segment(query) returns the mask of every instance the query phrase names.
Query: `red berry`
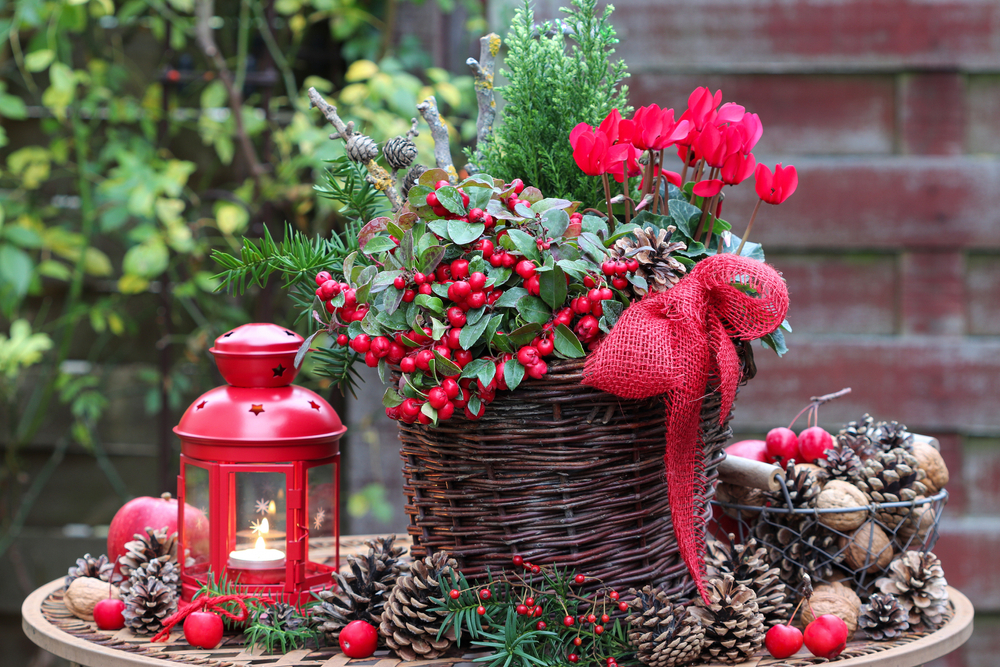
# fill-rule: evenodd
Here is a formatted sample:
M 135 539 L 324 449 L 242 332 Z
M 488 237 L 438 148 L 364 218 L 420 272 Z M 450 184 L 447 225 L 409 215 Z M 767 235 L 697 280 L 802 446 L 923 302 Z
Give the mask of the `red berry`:
M 524 279 L 528 279 L 536 274 L 536 265 L 530 260 L 525 259 L 517 263 L 515 268 L 515 272 Z
M 768 461 L 774 463 L 778 463 L 784 466 L 787 461 L 791 459 L 800 460 L 798 439 L 794 432 L 789 428 L 779 427 L 770 430 L 766 436 L 765 442 Z
M 533 612 L 535 617 L 541 616 L 543 612 L 541 605 L 536 605 Z
M 414 282 L 419 285 L 427 281 L 427 276 L 420 272 L 416 272 L 413 277 Z
M 446 378 L 441 382 L 441 387 L 445 392 L 449 399 L 453 399 L 457 397 L 459 393 L 459 384 L 452 378 Z
M 592 624 L 596 622 L 597 618 L 595 614 L 592 613 L 587 616 L 587 622 Z
M 422 283 L 418 288 L 418 293 L 424 295 L 431 295 L 433 291 L 430 283 Z
M 431 389 L 428 393 L 428 402 L 434 410 L 438 410 L 444 406 L 449 400 L 446 391 L 440 386 Z
M 482 307 L 486 302 L 486 296 L 484 292 L 480 291 L 475 291 L 466 298 L 466 305 L 471 309 L 477 309 Z
M 599 635 L 603 633 L 605 628 L 601 625 L 596 625 L 594 628 L 594 632 Z
M 347 624 L 341 631 L 339 638 L 339 642 L 344 655 L 351 658 L 367 658 L 374 654 L 378 643 L 378 632 L 374 626 L 364 620 L 354 620 Z
M 484 259 L 490 259 L 494 252 L 494 245 L 489 239 L 483 239 L 476 243 L 475 249 L 481 251 Z M 479 209 L 472 209 L 475 211 Z
M 803 644 L 803 634 L 798 628 L 788 625 L 779 624 L 772 627 L 768 630 L 765 636 L 765 647 L 772 656 L 777 659 L 785 659 L 797 653 Z
M 599 300 L 610 300 L 614 298 L 614 293 L 610 288 L 604 287 L 599 289 Z
M 449 593 L 451 599 L 456 600 L 460 597 L 461 593 L 459 590 L 455 589 L 451 589 Z
M 538 349 L 529 345 L 523 347 L 518 351 L 517 358 L 520 363 L 527 368 L 533 366 L 539 362 L 539 354 Z
M 399 362 L 401 371 L 404 373 L 413 373 L 416 369 L 415 361 L 414 357 L 405 357 Z
M 185 639 L 189 645 L 204 649 L 214 649 L 222 640 L 224 627 L 222 619 L 214 613 L 203 611 L 195 611 L 186 618 L 183 624 L 183 628 Z
M 591 315 L 586 315 L 576 324 L 575 331 L 580 340 L 585 343 L 591 341 L 598 336 L 600 332 L 598 320 Z
M 609 594 L 609 598 L 616 601 L 620 598 L 619 593 L 616 591 L 611 591 Z
M 639 267 L 639 262 L 635 258 L 631 258 L 625 261 L 628 272 L 634 273 Z
M 494 226 L 495 222 L 494 218 L 488 214 L 483 214 L 482 221 L 486 229 L 488 230 Z
M 523 565 L 524 561 L 523 556 L 519 555 L 521 554 L 517 554 L 512 557 L 512 562 L 515 566 L 519 566 Z
M 463 327 L 466 323 L 466 316 L 462 309 L 457 307 L 449 307 L 446 312 L 449 322 L 454 327 Z
M 361 354 L 363 354 L 369 351 L 371 344 L 371 338 L 366 334 L 360 334 L 351 341 L 352 349 Z
M 621 601 L 618 606 L 620 610 L 624 612 L 628 610 L 628 603 L 623 601 Z
M 391 343 L 389 349 L 387 356 L 387 359 L 390 364 L 398 364 L 402 360 L 406 353 L 404 347 L 397 343 Z
M 564 617 L 563 622 L 564 626 L 569 627 L 573 625 L 574 625 L 575 621 L 574 617 L 570 615 L 568 615 Z
M 407 398 L 401 405 L 401 411 L 404 417 L 415 418 L 420 413 L 422 402 L 413 398 Z
M 547 624 L 543 621 L 538 621 L 535 626 L 537 630 L 542 631 L 540 630 L 544 630 L 547 628 Z
M 522 180 L 518 178 L 514 178 L 510 184 L 513 188 L 515 194 L 520 194 L 524 188 L 524 184 Z
M 463 368 L 467 365 L 473 360 L 473 356 L 471 352 L 467 350 L 459 350 L 454 353 L 455 361 L 459 366 Z
M 317 286 L 321 286 L 332 278 L 331 274 L 327 271 L 321 271 L 316 274 L 315 279 Z
M 594 279 L 589 275 L 585 275 L 583 281 L 584 286 L 588 288 L 592 288 L 596 287 L 596 283 Z
M 527 615 L 528 613 L 528 608 L 525 604 L 520 604 L 516 606 L 516 613 L 519 615 Z
M 406 285 L 406 279 L 402 276 L 397 276 L 394 280 L 393 284 L 395 288 L 400 290 L 404 289 Z
M 455 410 L 455 405 L 452 401 L 447 401 L 438 411 L 438 416 L 439 420 L 446 420 L 450 419 L 453 415 Z
M 526 374 L 533 379 L 540 379 L 547 373 L 548 367 L 545 361 L 540 360 L 533 365 L 526 368 Z
M 93 609 L 93 617 L 99 629 L 104 630 L 118 630 L 124 627 L 125 623 L 123 612 L 125 605 L 122 600 L 115 598 L 106 598 L 98 602 Z
M 534 607 L 534 605 L 535 601 L 533 597 L 529 597 L 524 600 L 525 605 L 526 605 L 530 607 Z
M 341 346 L 346 346 L 349 341 L 349 337 L 345 334 L 339 334 L 336 340 L 337 344 Z
M 578 636 L 573 638 L 573 643 L 575 646 L 579 646 L 582 644 L 582 640 L 583 639 Z
M 552 339 L 544 338 L 538 341 L 534 346 L 538 351 L 539 355 L 543 356 L 547 356 L 553 353 L 554 349 L 554 344 Z
M 481 605 L 477 607 L 477 614 L 481 616 L 486 614 L 486 607 Z
M 447 180 L 440 180 L 435 183 L 434 188 L 436 190 L 450 185 L 450 182 Z
M 508 253 L 504 253 L 502 257 L 502 266 L 505 268 L 511 268 L 518 262 L 515 256 Z
M 524 286 L 531 295 L 536 296 L 540 296 L 540 283 L 539 279 L 537 275 L 533 275 L 524 281 Z
M 456 259 L 450 264 L 451 274 L 454 279 L 461 279 L 469 277 L 469 262 L 464 259 Z
M 540 574 L 541 572 L 541 567 L 537 565 L 532 565 L 530 569 L 531 573 L 534 574 Z
M 622 277 L 617 276 L 612 279 L 612 284 L 615 288 L 620 290 L 625 289 L 628 285 L 628 280 Z
M 615 272 L 615 263 L 610 260 L 606 260 L 602 262 L 601 269 L 605 276 L 612 276 Z
M 426 204 L 432 207 L 436 207 L 440 206 L 440 202 L 435 192 L 431 192 L 426 197 Z
M 468 281 L 474 293 L 477 292 L 481 292 L 484 288 L 487 280 L 487 276 L 481 272 L 477 271 L 468 276 Z
M 429 371 L 429 363 L 434 357 L 434 353 L 430 350 L 422 350 L 417 353 L 415 361 L 417 368 L 424 371 Z
M 802 431 L 798 436 L 799 454 L 804 462 L 809 463 L 813 463 L 820 459 L 826 459 L 826 450 L 833 448 L 833 438 L 827 431 L 822 428 L 817 426 L 813 426 Z
M 586 579 L 585 575 L 581 574 L 577 574 L 574 578 L 574 582 L 577 584 L 582 584 L 584 583 Z
M 382 335 L 374 339 L 371 343 L 370 349 L 377 358 L 381 358 L 387 356 L 389 353 L 390 348 L 392 344 L 390 340 Z
M 479 597 L 483 600 L 489 600 L 491 597 L 491 591 L 488 589 L 482 589 L 479 594 Z
M 806 647 L 813 655 L 831 660 L 837 657 L 846 647 L 849 632 L 846 622 L 834 614 L 825 614 L 818 617 L 806 626 L 803 638 Z
M 575 663 L 579 661 L 579 657 L 577 654 L 571 653 L 567 655 L 567 660 L 571 663 Z
M 471 208 L 468 213 L 468 218 L 470 222 L 477 222 L 483 218 L 484 212 L 482 209 L 476 208 Z

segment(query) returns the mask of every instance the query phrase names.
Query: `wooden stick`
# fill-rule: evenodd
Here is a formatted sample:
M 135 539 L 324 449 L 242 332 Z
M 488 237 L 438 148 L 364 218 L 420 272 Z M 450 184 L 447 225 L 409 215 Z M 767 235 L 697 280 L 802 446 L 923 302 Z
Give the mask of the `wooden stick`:
M 330 124 L 338 131 L 330 135 L 331 140 L 339 138 L 346 143 L 354 131 L 353 121 L 345 124 L 338 114 L 335 106 L 329 104 L 314 87 L 309 87 L 308 96 L 313 106 L 319 109 Z M 384 193 L 389 200 L 393 212 L 397 211 L 404 205 L 395 188 L 395 181 L 391 175 L 373 159 L 365 164 L 368 174 L 368 180 L 378 190 Z
M 492 136 L 496 112 L 496 107 L 494 87 L 494 78 L 495 60 L 501 45 L 501 38 L 496 33 L 490 33 L 480 38 L 481 55 L 478 61 L 473 58 L 467 59 L 466 64 L 472 69 L 475 80 L 474 84 L 478 103 L 477 132 L 477 140 L 476 149 L 474 154 L 477 161 L 481 160 L 483 147 L 489 142 Z M 470 173 L 475 173 L 479 171 L 478 165 L 470 163 L 466 166 Z
M 457 172 L 452 161 L 448 128 L 442 120 L 434 96 L 430 96 L 416 107 L 430 128 L 434 144 L 435 159 L 437 167 L 446 171 L 449 176 L 449 182 L 455 185 L 458 181 Z
M 770 464 L 736 456 L 728 456 L 718 465 L 719 480 L 736 485 L 760 489 L 767 491 L 776 491 L 780 489 L 780 485 L 776 478 L 783 472 L 780 467 Z

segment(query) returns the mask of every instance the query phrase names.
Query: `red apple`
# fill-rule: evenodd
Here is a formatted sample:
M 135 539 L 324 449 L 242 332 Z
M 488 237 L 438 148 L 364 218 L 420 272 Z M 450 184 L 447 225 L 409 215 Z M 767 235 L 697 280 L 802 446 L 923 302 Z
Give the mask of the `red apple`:
M 123 628 L 125 624 L 123 613 L 125 605 L 122 600 L 114 598 L 108 598 L 100 601 L 95 605 L 93 612 L 94 619 L 99 629 L 104 630 L 117 630 Z
M 223 636 L 224 625 L 222 619 L 214 613 L 203 611 L 196 611 L 188 615 L 183 624 L 184 636 L 189 645 L 204 649 L 212 649 L 219 645 Z
M 833 438 L 828 432 L 818 426 L 814 426 L 806 429 L 801 432 L 798 437 L 799 445 L 799 451 L 803 462 L 812 463 L 820 459 L 826 459 L 826 450 L 833 447 Z
M 765 647 L 772 656 L 777 659 L 782 659 L 790 657 L 801 649 L 803 642 L 803 634 L 798 628 L 788 625 L 778 624 L 769 629 L 765 636 Z
M 354 620 L 344 627 L 339 636 L 339 643 L 344 654 L 351 658 L 367 658 L 374 654 L 378 643 L 378 632 L 374 626 L 362 620 Z
M 791 429 L 783 427 L 778 427 L 769 431 L 765 439 L 768 458 L 768 462 L 777 463 L 783 466 L 791 459 L 801 460 L 799 454 L 799 442 L 797 437 Z
M 729 445 L 725 449 L 728 455 L 740 457 L 762 462 L 767 462 L 767 446 L 765 441 L 761 440 L 744 440 Z
M 833 614 L 825 614 L 818 617 L 807 625 L 804 634 L 804 644 L 813 655 L 831 660 L 835 658 L 845 649 L 848 636 L 848 627 L 845 621 Z
M 130 501 L 120 508 L 111 522 L 108 533 L 107 552 L 110 561 L 115 564 L 125 552 L 125 544 L 134 539 L 135 533 L 143 533 L 147 527 L 157 530 L 166 527 L 169 533 L 177 532 L 178 504 L 176 499 L 172 499 L 169 493 L 164 493 L 160 498 L 139 497 Z M 188 504 L 185 504 L 186 547 L 190 550 L 191 557 L 207 556 L 208 552 L 209 528 L 208 519 L 202 512 Z

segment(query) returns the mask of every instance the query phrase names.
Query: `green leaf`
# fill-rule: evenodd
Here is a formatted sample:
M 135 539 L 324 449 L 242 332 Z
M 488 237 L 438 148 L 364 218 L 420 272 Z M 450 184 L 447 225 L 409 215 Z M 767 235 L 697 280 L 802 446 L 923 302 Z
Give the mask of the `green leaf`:
M 518 229 L 512 229 L 508 231 L 508 235 L 517 250 L 527 258 L 540 262 L 542 261 L 535 239 L 530 235 Z
M 440 315 L 444 315 L 444 309 L 442 300 L 436 297 L 429 295 L 418 294 L 415 298 L 414 302 L 419 306 L 426 308 Z
M 436 192 L 437 197 L 441 205 L 450 212 L 456 215 L 462 216 L 466 214 L 465 207 L 460 193 L 455 187 L 450 185 L 439 188 Z
M 123 260 L 123 270 L 126 274 L 130 274 L 147 279 L 152 279 L 162 274 L 166 269 L 169 263 L 169 251 L 167 247 L 159 237 L 153 236 L 140 244 L 129 249 L 126 253 Z
M 517 361 L 512 359 L 504 363 L 504 380 L 509 390 L 512 391 L 517 388 L 523 379 L 525 374 L 525 368 Z
M 33 264 L 30 256 L 21 250 L 10 245 L 0 245 L 0 294 L 4 293 L 9 287 L 18 298 L 23 297 L 27 292 L 31 281 L 33 270 Z
M 673 223 L 681 233 L 688 238 L 692 238 L 697 230 L 697 226 L 701 216 L 701 210 L 697 207 L 685 201 L 679 200 L 670 200 L 668 203 L 668 210 Z
M 397 251 L 399 258 L 405 266 L 409 267 L 413 264 L 414 256 L 414 229 L 412 228 L 406 231 L 400 243 L 399 250 Z
M 352 252 L 345 257 L 342 264 L 343 274 L 345 276 L 345 280 L 349 280 L 353 270 L 354 262 L 358 254 L 356 251 Z
M 404 291 L 391 286 L 386 289 L 383 304 L 384 315 L 390 316 L 398 312 L 398 309 L 402 301 Z M 392 326 L 386 328 L 396 329 L 402 327 Z
M 548 271 L 538 274 L 539 279 L 540 297 L 546 303 L 554 310 L 558 308 L 565 302 L 567 295 L 567 283 L 565 274 L 560 267 L 555 266 L 552 271 Z
M 466 320 L 467 324 L 473 324 L 479 321 L 485 314 L 485 307 L 481 307 L 476 309 L 472 309 L 466 312 Z
M 438 372 L 445 377 L 454 377 L 458 376 L 462 373 L 462 369 L 453 362 L 445 357 L 435 350 L 434 353 Z
M 572 202 L 566 199 L 554 198 L 545 198 L 536 202 L 531 206 L 531 210 L 536 214 L 543 214 L 551 210 L 562 210 L 571 206 Z M 543 215 L 543 221 L 546 216 Z
M 407 196 L 407 199 L 410 204 L 415 207 L 423 207 L 427 205 L 426 201 L 427 195 L 434 191 L 432 188 L 424 185 L 417 185 L 409 189 Z
M 478 208 L 485 211 L 493 194 L 492 186 L 488 187 L 471 187 L 465 188 L 465 193 L 470 197 L 469 209 Z
M 616 300 L 604 300 L 601 302 L 602 306 L 603 316 L 607 321 L 609 329 L 615 325 L 624 310 L 624 307 L 622 303 Z
M 433 340 L 440 341 L 449 326 L 437 318 L 431 317 L 431 327 L 432 331 L 431 336 Z
M 526 345 L 532 341 L 542 330 L 542 325 L 536 322 L 532 322 L 516 329 L 508 334 L 508 338 L 513 346 L 520 347 Z
M 536 322 L 540 324 L 546 324 L 551 316 L 551 311 L 544 301 L 534 296 L 529 295 L 521 297 L 517 302 L 516 308 L 521 317 L 530 322 Z
M 371 284 L 371 293 L 378 293 L 392 286 L 396 277 L 403 275 L 403 271 L 398 270 L 382 271 L 375 277 Z
M 435 219 L 437 220 L 432 220 L 427 223 L 428 228 L 436 235 L 446 240 L 451 240 L 448 230 L 448 225 L 449 221 L 445 219 Z
M 480 373 L 485 372 L 487 366 L 495 369 L 494 364 L 490 361 L 483 359 L 473 359 L 462 371 L 461 378 L 474 378 L 479 377 Z
M 400 405 L 404 402 L 404 398 L 392 387 L 388 387 L 383 395 L 382 404 L 385 407 L 395 407 Z
M 513 287 L 503 292 L 499 299 L 493 304 L 494 309 L 516 307 L 518 300 L 523 297 L 529 295 L 527 289 L 520 287 Z
M 489 323 L 489 319 L 483 318 L 473 324 L 466 323 L 462 328 L 459 338 L 459 343 L 463 349 L 470 350 L 475 344 L 479 342 Z
M 626 277 L 631 284 L 640 289 L 644 290 L 648 290 L 648 286 L 647 282 L 643 277 L 636 274 L 628 274 Z
M 583 347 L 576 335 L 565 324 L 559 324 L 554 331 L 553 341 L 556 351 L 569 358 L 583 358 L 586 354 Z
M 585 252 L 596 262 L 603 262 L 607 255 L 607 252 L 601 240 L 590 232 L 583 232 L 578 239 L 579 246 Z
M 598 216 L 588 214 L 583 216 L 581 227 L 583 232 L 587 232 L 600 237 L 606 236 L 608 232 L 608 227 L 606 221 L 602 218 Z
M 367 255 L 372 255 L 391 250 L 397 247 L 395 242 L 386 236 L 377 236 L 372 238 L 367 242 L 362 250 Z
M 54 61 L 55 55 L 54 51 L 47 49 L 42 49 L 29 53 L 24 57 L 25 67 L 29 72 L 39 72 L 47 68 Z
M 432 245 L 425 250 L 421 255 L 417 267 L 417 271 L 428 274 L 434 270 L 442 260 L 446 253 L 444 246 Z
M 479 238 L 485 232 L 485 225 L 481 223 L 470 223 L 459 220 L 450 220 L 448 223 L 448 229 L 451 240 L 458 245 L 465 245 L 471 243 Z
M 560 238 L 566 231 L 570 222 L 570 218 L 566 211 L 561 209 L 551 209 L 542 214 L 541 219 L 541 224 L 546 231 L 546 235 L 551 238 Z
M 569 260 L 563 259 L 556 262 L 556 265 L 563 269 L 565 272 L 574 278 L 581 280 L 589 273 L 599 268 L 582 260 Z

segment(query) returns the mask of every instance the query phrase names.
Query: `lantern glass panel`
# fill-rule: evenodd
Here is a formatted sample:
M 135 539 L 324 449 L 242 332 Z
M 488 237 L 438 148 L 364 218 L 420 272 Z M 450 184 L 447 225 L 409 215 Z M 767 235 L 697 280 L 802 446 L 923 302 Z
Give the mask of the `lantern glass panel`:
M 184 463 L 184 498 L 186 513 L 190 507 L 201 513 L 207 520 L 209 516 L 210 496 L 209 471 L 199 466 Z M 205 533 L 189 534 L 190 528 L 186 528 L 184 538 L 186 542 L 183 546 L 187 557 L 194 560 L 188 562 L 187 567 L 194 567 L 209 563 L 210 555 L 207 542 L 207 522 L 206 527 Z M 185 527 L 195 526 L 194 517 L 185 516 Z
M 231 554 L 248 550 L 276 550 L 282 552 L 282 561 L 286 546 L 286 505 L 285 500 L 286 474 L 278 472 L 242 472 L 234 474 L 235 480 L 234 488 L 235 498 L 232 506 L 235 530 L 231 538 L 234 540 Z M 230 568 L 238 565 L 230 563 Z
M 335 498 L 336 480 L 335 476 L 336 468 L 332 463 L 312 467 L 308 469 L 308 490 L 309 548 L 308 559 L 313 562 L 320 563 L 332 562 L 335 556 L 334 532 L 336 512 Z

